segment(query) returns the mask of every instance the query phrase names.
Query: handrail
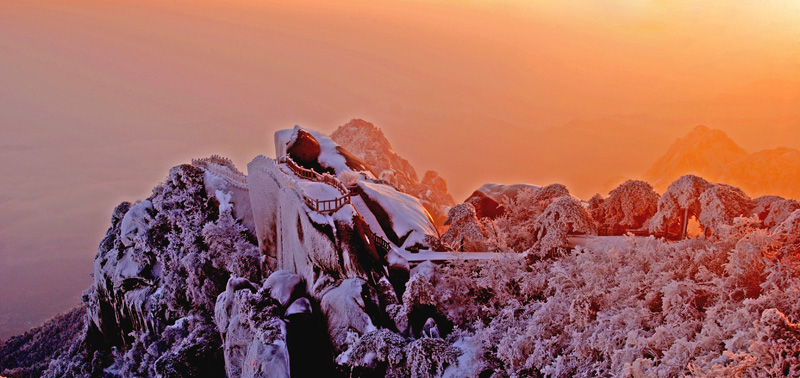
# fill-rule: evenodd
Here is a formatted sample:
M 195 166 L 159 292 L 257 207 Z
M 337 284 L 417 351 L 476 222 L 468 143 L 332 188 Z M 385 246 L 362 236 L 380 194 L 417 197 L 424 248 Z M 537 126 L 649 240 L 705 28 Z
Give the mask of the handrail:
M 301 193 L 306 204 L 317 212 L 324 213 L 332 213 L 337 211 L 350 202 L 351 191 L 335 177 L 327 173 L 320 174 L 312 169 L 307 169 L 298 165 L 296 162 L 287 155 L 279 157 L 274 162 L 285 164 L 296 176 L 316 182 L 321 182 L 331 186 L 338 190 L 342 196 L 329 200 L 321 200 L 312 198 L 304 193 Z
M 376 247 L 380 247 L 384 249 L 386 252 L 391 251 L 391 244 L 383 238 L 374 232 L 375 231 L 370 230 L 371 235 L 371 238 L 375 244 Z
M 192 159 L 191 164 L 211 173 L 221 177 L 234 186 L 241 189 L 248 189 L 247 185 L 246 176 L 234 166 L 231 160 L 217 155 L 212 155 L 210 158 Z

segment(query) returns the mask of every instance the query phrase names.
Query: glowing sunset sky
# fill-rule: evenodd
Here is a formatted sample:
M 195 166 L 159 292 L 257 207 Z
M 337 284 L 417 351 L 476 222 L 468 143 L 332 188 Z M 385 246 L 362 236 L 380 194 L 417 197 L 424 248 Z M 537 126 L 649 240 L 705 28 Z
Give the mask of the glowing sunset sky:
M 673 141 L 699 123 L 723 130 L 750 152 L 780 146 L 800 148 L 800 1 L 423 1 L 404 2 L 384 1 L 63 1 L 13 0 L 0 2 L 0 155 L 4 160 L 0 173 L 0 268 L 20 272 L 35 262 L 46 269 L 67 270 L 56 294 L 66 298 L 51 306 L 68 307 L 87 284 L 92 259 L 114 206 L 121 201 L 143 199 L 174 165 L 215 153 L 232 158 L 241 169 L 257 154 L 273 155 L 272 132 L 298 124 L 329 133 L 352 118 L 363 118 L 381 127 L 395 149 L 422 173 L 429 168 L 441 173 L 458 202 L 484 182 L 564 183 L 577 195 L 585 198 L 604 189 L 609 179 L 641 175 Z M 4 289 L 0 297 L 0 333 L 15 320 L 8 310 L 19 294 Z M 5 274 L 0 287 L 19 285 L 18 276 Z M 30 327 L 43 319 L 32 317 Z M 33 298 L 46 299 L 36 290 Z

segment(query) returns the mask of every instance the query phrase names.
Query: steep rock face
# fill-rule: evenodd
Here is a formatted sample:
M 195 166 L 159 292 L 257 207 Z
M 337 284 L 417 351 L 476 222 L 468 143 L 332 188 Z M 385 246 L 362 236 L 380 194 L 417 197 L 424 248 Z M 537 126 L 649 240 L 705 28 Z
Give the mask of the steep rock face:
M 328 137 L 312 130 L 307 130 L 296 127 L 294 129 L 277 131 L 275 135 L 276 143 L 276 153 L 279 157 L 291 150 L 303 131 L 315 139 L 321 147 L 317 161 L 322 168 L 340 177 L 347 175 L 357 189 L 355 193 L 362 198 L 351 201 L 357 205 L 364 201 L 365 206 L 357 208 L 357 211 L 366 222 L 372 231 L 387 237 L 389 241 L 402 248 L 432 248 L 439 236 L 432 217 L 427 209 L 418 198 L 398 190 L 393 186 L 375 179 L 374 170 L 366 163 L 352 154 Z M 447 187 L 431 173 L 429 180 L 434 186 Z M 356 173 L 355 178 L 351 173 Z M 314 167 L 303 167 L 309 169 Z
M 345 206 L 330 214 L 319 213 L 309 207 L 302 198 L 302 190 L 294 178 L 269 159 L 261 157 L 253 160 L 248 166 L 250 183 L 259 185 L 251 187 L 254 214 L 259 243 L 266 254 L 273 269 L 293 271 L 301 275 L 310 284 L 310 292 L 318 298 L 319 293 L 336 279 L 362 277 L 374 283 L 385 275 L 383 268 L 385 262 L 379 255 L 373 243 L 368 241 L 369 228 L 352 206 Z
M 134 205 L 123 203 L 115 209 L 110 227 L 98 250 L 93 273 L 94 282 L 84 295 L 88 323 L 86 335 L 87 359 L 98 353 L 109 353 L 113 350 L 125 351 L 122 355 L 111 358 L 122 375 L 202 376 L 211 372 L 222 372 L 224 366 L 220 346 L 220 339 L 212 320 L 216 297 L 224 289 L 230 274 L 259 281 L 263 273 L 257 249 L 249 232 L 232 214 L 232 207 L 228 201 L 220 201 L 206 193 L 205 170 L 189 164 L 172 168 L 166 181 L 155 188 L 151 197 Z M 230 198 L 229 194 L 217 191 L 221 197 Z
M 332 360 L 331 351 L 319 312 L 314 310 L 313 301 L 307 297 L 305 281 L 298 275 L 283 270 L 270 275 L 262 287 L 245 279 L 233 277 L 228 281 L 226 289 L 216 300 L 215 321 L 223 340 L 222 345 L 225 361 L 226 376 L 232 378 L 270 377 L 279 378 L 315 376 L 325 376 L 333 373 L 332 365 L 325 362 Z M 309 365 L 307 361 L 317 361 Z
M 396 154 L 381 130 L 370 123 L 359 119 L 353 119 L 345 125 L 341 126 L 331 134 L 331 139 L 369 164 L 377 175 L 377 178 L 388 182 L 406 193 L 415 190 L 419 183 L 419 179 L 415 170 L 407 160 Z
M 353 119 L 333 132 L 330 137 L 343 147 L 365 161 L 377 175 L 378 179 L 385 181 L 405 193 L 411 194 L 419 199 L 431 215 L 436 225 L 442 225 L 447 215 L 448 209 L 456 204 L 448 192 L 446 182 L 434 171 L 427 171 L 420 182 L 415 170 L 408 161 L 397 154 L 393 149 L 381 130 L 372 124 L 360 119 Z
M 397 248 L 430 248 L 438 243 L 437 229 L 419 200 L 377 180 L 368 165 L 322 134 L 297 128 L 276 133 L 276 150 L 301 161 L 303 168 L 281 161 L 258 157 L 248 165 L 248 175 L 241 174 L 228 159 L 215 156 L 172 168 L 166 180 L 155 188 L 151 197 L 136 203 L 123 202 L 113 212 L 111 225 L 95 256 L 92 285 L 84 294 L 87 328 L 76 344 L 49 367 L 44 376 L 100 376 L 108 372 L 124 377 L 191 377 L 208 376 L 251 377 L 332 376 L 334 353 L 344 351 L 363 335 L 383 328 L 392 332 L 409 327 L 396 313 L 411 270 Z M 309 168 L 339 176 L 350 175 L 349 189 L 334 178 L 302 170 Z M 320 202 L 335 200 L 335 207 L 319 208 Z M 358 192 L 351 201 L 351 190 Z

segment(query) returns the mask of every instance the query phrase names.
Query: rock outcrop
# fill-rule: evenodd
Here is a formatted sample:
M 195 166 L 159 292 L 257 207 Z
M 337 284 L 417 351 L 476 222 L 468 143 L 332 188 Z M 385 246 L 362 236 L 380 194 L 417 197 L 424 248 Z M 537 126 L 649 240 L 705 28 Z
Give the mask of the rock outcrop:
M 276 151 L 282 160 L 257 157 L 248 166 L 248 176 L 237 170 L 230 160 L 216 156 L 175 167 L 148 199 L 132 204 L 125 201 L 112 212 L 111 224 L 94 260 L 93 283 L 84 295 L 86 327 L 79 341 L 44 372 L 44 376 L 99 376 L 111 371 L 114 376 L 199 377 L 203 376 L 254 377 L 291 377 L 336 376 L 345 368 L 335 366 L 336 355 L 345 351 L 362 336 L 383 329 L 393 332 L 408 330 L 407 321 L 397 315 L 411 270 L 399 251 L 403 249 L 427 249 L 439 246 L 438 233 L 430 216 L 418 199 L 378 180 L 369 165 L 322 134 L 297 127 L 276 133 Z M 346 186 L 335 177 L 348 178 Z

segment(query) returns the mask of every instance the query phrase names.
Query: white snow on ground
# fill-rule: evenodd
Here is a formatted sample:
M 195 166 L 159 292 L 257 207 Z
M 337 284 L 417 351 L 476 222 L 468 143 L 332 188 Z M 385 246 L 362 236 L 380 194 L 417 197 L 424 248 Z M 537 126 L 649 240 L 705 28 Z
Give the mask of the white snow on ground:
M 313 199 L 326 200 L 331 200 L 344 196 L 336 188 L 324 183 L 305 180 L 297 180 L 298 187 L 309 197 Z
M 568 236 L 568 247 L 573 248 L 577 246 L 583 247 L 583 248 L 596 251 L 599 250 L 609 250 L 612 248 L 622 249 L 629 245 L 629 238 L 647 238 L 649 237 L 633 236 L 605 236 L 583 235 L 574 235 L 572 236 Z
M 324 167 L 333 168 L 336 173 L 351 171 L 353 170 L 347 166 L 345 158 L 338 152 L 337 147 L 339 145 L 327 136 L 314 130 L 302 129 L 312 135 L 320 144 L 320 155 L 318 158 L 318 162 Z
M 521 258 L 524 254 L 514 253 L 480 252 L 439 252 L 427 250 L 421 250 L 415 253 L 400 249 L 393 250 L 410 262 L 427 261 L 462 260 L 487 260 L 509 258 Z M 647 238 L 649 237 L 629 236 L 603 236 L 581 235 L 568 236 L 569 243 L 568 247 L 573 248 L 579 246 L 589 250 L 608 250 L 612 248 L 622 249 L 629 245 L 629 238 Z
M 397 191 L 393 188 L 387 185 L 371 183 L 361 181 L 359 185 L 365 194 L 371 199 L 379 204 L 391 218 L 393 228 L 398 237 L 402 237 L 411 231 L 411 233 L 404 243 L 403 248 L 409 247 L 417 243 L 424 244 L 425 235 L 429 235 L 438 236 L 438 233 L 427 211 L 421 204 L 417 198 Z
M 519 253 L 507 253 L 485 252 L 439 252 L 427 250 L 421 250 L 415 253 L 410 252 L 403 249 L 393 249 L 409 262 L 424 261 L 464 260 L 487 260 L 507 258 L 521 258 L 523 255 Z

